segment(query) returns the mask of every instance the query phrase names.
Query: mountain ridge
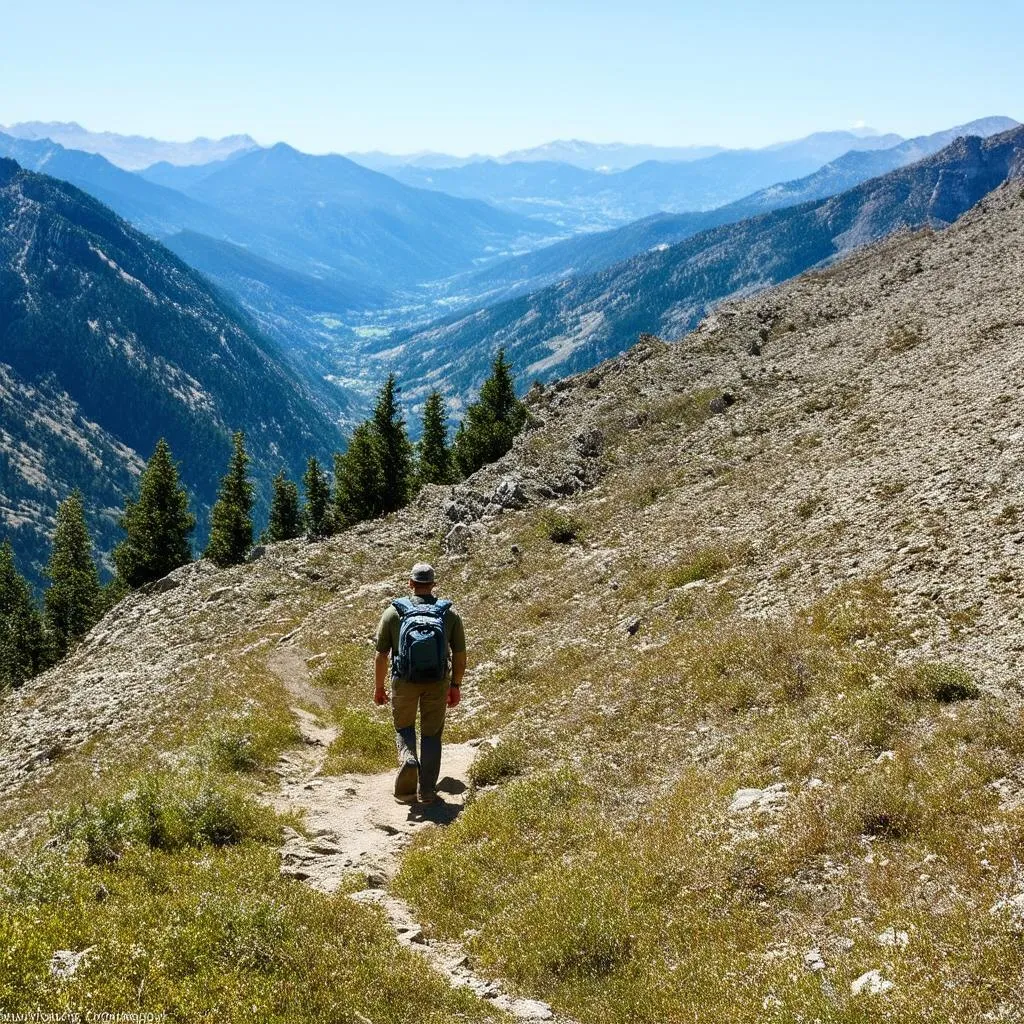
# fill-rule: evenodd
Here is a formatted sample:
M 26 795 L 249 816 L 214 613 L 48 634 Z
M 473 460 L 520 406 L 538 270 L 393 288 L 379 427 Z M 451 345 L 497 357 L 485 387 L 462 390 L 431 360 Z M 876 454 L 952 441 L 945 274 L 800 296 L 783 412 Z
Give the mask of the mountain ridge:
M 724 206 L 703 213 L 661 214 L 609 231 L 574 237 L 499 263 L 470 275 L 468 280 L 455 282 L 458 289 L 474 291 L 482 287 L 489 289 L 489 302 L 546 286 L 556 279 L 596 271 L 658 245 L 674 244 L 702 230 L 741 220 L 764 212 L 834 195 L 867 180 L 935 153 L 961 135 L 978 135 L 985 137 L 1015 128 L 1019 123 L 1008 117 L 987 117 L 927 136 L 910 139 L 886 150 L 852 150 L 801 179 L 775 184 Z
M 935 155 L 862 184 L 835 197 L 810 202 L 705 231 L 675 245 L 641 254 L 585 277 L 567 279 L 533 294 L 453 316 L 418 330 L 397 333 L 381 345 L 377 358 L 387 363 L 409 347 L 423 363 L 418 374 L 449 380 L 457 394 L 477 383 L 493 348 L 504 345 L 523 379 L 578 371 L 626 348 L 644 330 L 677 338 L 693 327 L 714 302 L 774 284 L 899 228 L 952 221 L 1000 182 L 1019 173 L 1024 145 L 1024 126 L 983 140 L 977 137 L 960 138 Z
M 68 148 L 102 155 L 118 166 L 128 170 L 138 170 L 162 160 L 183 165 L 200 164 L 248 149 L 258 148 L 256 141 L 246 134 L 235 134 L 215 140 L 200 136 L 187 142 L 173 142 L 136 135 L 128 135 L 112 132 L 91 132 L 76 122 L 35 122 L 18 122 L 9 126 L 0 125 L 0 131 L 16 137 L 31 140 L 49 139 Z

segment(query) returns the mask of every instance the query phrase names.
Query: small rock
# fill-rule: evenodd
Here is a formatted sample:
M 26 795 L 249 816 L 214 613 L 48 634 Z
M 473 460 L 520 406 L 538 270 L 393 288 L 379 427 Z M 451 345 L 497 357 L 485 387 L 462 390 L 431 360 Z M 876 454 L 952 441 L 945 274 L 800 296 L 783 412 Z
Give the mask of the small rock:
M 309 848 L 311 852 L 323 855 L 336 855 L 343 852 L 341 848 L 338 844 L 325 839 L 319 839 L 310 844 Z
M 53 977 L 61 979 L 71 978 L 76 972 L 85 957 L 96 946 L 91 946 L 81 951 L 65 950 L 56 950 L 52 955 L 50 963 L 50 972 Z
M 883 977 L 878 969 L 872 969 L 863 974 L 851 983 L 851 992 L 855 997 L 863 994 L 874 995 L 881 995 L 891 990 L 894 986 L 893 982 Z
M 444 547 L 447 554 L 466 554 L 469 548 L 469 544 L 472 532 L 467 524 L 459 522 L 444 536 Z
M 876 936 L 877 942 L 882 946 L 892 948 L 904 948 L 908 946 L 910 941 L 908 932 L 895 929 L 893 926 Z
M 537 1020 L 544 1021 L 553 1019 L 553 1011 L 549 1005 L 541 1001 L 528 999 L 514 999 L 508 1009 L 517 1019 L 526 1020 Z
M 625 618 L 618 623 L 618 628 L 624 631 L 631 636 L 636 634 L 642 623 L 642 619 L 638 616 L 630 616 Z
M 736 813 L 747 809 L 755 805 L 764 795 L 764 791 L 760 789 L 741 789 L 736 791 L 729 808 L 730 813 Z
M 814 972 L 825 970 L 826 966 L 819 949 L 813 948 L 804 955 L 804 962 L 808 969 Z

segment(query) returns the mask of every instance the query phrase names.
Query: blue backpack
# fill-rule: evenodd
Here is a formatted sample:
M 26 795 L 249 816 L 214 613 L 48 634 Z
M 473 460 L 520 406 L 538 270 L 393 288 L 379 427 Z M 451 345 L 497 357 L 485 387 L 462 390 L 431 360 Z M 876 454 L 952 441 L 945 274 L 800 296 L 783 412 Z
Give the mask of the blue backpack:
M 445 636 L 445 614 L 453 603 L 445 599 L 429 603 L 417 603 L 406 597 L 391 602 L 400 615 L 398 649 L 392 660 L 392 678 L 412 682 L 438 682 L 446 676 L 448 668 L 448 654 Z

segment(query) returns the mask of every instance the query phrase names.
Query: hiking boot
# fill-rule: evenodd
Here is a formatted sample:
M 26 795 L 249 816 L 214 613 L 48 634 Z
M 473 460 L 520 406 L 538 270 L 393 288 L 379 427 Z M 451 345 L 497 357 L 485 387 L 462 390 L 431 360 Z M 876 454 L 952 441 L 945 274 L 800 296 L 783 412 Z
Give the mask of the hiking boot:
M 397 774 L 394 787 L 394 795 L 396 800 L 405 803 L 415 802 L 419 780 L 419 764 L 417 760 L 410 758 L 403 763 Z
M 437 793 L 431 789 L 427 791 L 422 791 L 417 794 L 416 802 L 422 804 L 432 804 L 438 802 L 439 798 Z

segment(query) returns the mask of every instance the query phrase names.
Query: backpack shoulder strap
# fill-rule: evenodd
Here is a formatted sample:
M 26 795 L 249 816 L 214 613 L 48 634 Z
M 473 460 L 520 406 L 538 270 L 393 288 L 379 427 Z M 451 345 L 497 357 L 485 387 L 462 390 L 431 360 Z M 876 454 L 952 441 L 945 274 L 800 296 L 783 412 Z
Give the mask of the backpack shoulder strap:
M 445 614 L 452 606 L 453 602 L 447 599 L 441 599 L 436 601 L 433 606 L 439 617 L 443 618 Z
M 417 606 L 407 598 L 396 598 L 391 603 L 396 610 L 402 619 Z

